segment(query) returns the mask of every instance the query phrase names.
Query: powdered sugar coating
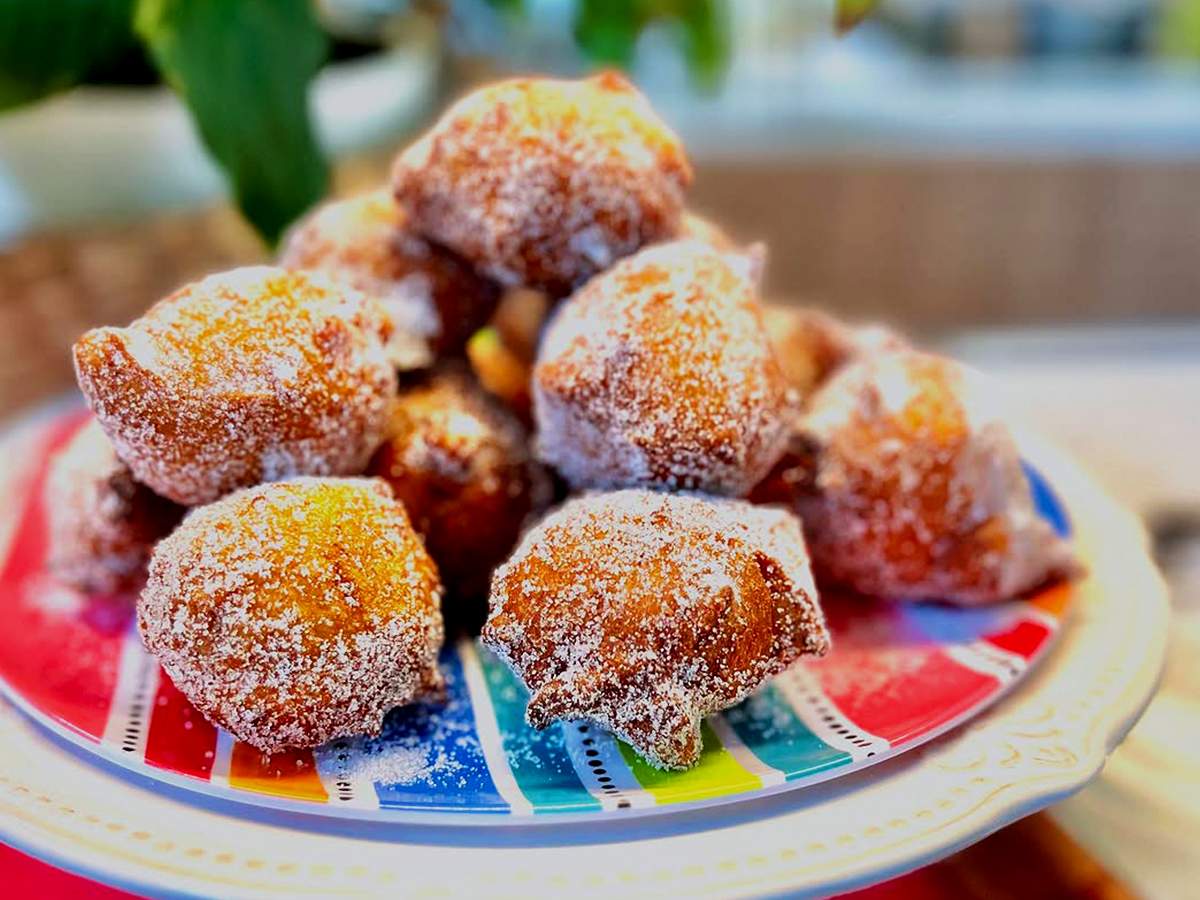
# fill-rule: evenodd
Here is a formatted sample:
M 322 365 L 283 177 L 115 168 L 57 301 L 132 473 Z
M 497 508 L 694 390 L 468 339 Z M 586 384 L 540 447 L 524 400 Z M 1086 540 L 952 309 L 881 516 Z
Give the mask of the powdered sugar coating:
M 487 322 L 499 299 L 499 288 L 447 250 L 430 244 L 413 231 L 409 218 L 385 188 L 323 205 L 291 230 L 280 256 L 280 265 L 289 268 L 317 270 L 345 280 L 359 290 L 378 299 L 396 326 L 388 345 L 395 364 L 402 370 L 426 368 L 445 354 L 460 354 L 468 338 Z
M 50 462 L 44 497 L 49 533 L 48 568 L 61 580 L 87 593 L 115 593 L 140 587 L 154 544 L 174 527 L 184 511 L 135 481 L 128 468 L 118 458 L 110 442 L 94 419 L 90 419 Z
M 138 626 L 144 642 L 177 686 L 202 714 L 244 741 L 265 751 L 318 745 L 336 737 L 379 732 L 385 712 L 442 686 L 435 660 L 443 638 L 437 570 L 387 485 L 377 479 L 299 479 L 247 488 L 192 512 L 178 529 L 156 548 L 138 605 Z
M 643 245 L 676 234 L 691 172 L 682 144 L 653 111 L 643 96 L 620 74 L 606 73 L 580 80 L 517 78 L 482 87 L 456 102 L 427 134 L 400 154 L 394 165 L 392 184 L 396 198 L 412 214 L 414 226 L 429 238 L 454 250 L 504 285 L 538 287 L 558 297 Z
M 742 501 L 634 489 L 571 499 L 527 534 L 510 560 L 497 571 L 492 584 L 491 614 L 483 632 L 483 641 L 505 660 L 532 692 L 526 720 L 539 729 L 558 719 L 587 718 L 617 733 L 656 767 L 687 768 L 697 761 L 701 748 L 700 721 L 706 715 L 735 704 L 801 657 L 827 653 L 830 643 L 813 584 L 799 522 L 785 511 L 752 506 Z
M 764 309 L 764 322 L 778 359 L 790 386 L 805 398 L 843 365 L 862 355 L 906 349 L 909 343 L 885 326 L 875 325 L 856 327 L 849 325 L 819 310 L 805 307 L 766 305 Z
M 547 475 L 532 458 L 525 429 L 465 372 L 456 367 L 437 370 L 425 382 L 403 391 L 393 412 L 389 435 L 372 460 L 369 472 L 389 482 L 436 562 L 450 596 L 456 600 L 485 598 L 492 571 L 512 550 L 530 513 L 549 504 L 551 488 Z
M 160 494 L 185 505 L 205 504 L 238 487 L 302 475 L 360 474 L 383 435 L 397 380 L 384 345 L 392 330 L 390 320 L 374 300 L 316 274 L 253 266 L 215 275 L 185 287 L 156 304 L 127 328 L 99 328 L 88 332 L 74 345 L 75 365 L 80 387 L 118 454 L 138 479 Z
M 718 225 L 708 218 L 690 210 L 685 210 L 681 216 L 680 224 L 674 239 L 687 239 L 698 240 L 708 244 L 715 249 L 727 252 L 736 251 L 738 247 L 731 237 Z
M 813 396 L 798 431 L 812 451 L 812 470 L 808 479 L 799 479 L 796 502 L 819 574 L 872 596 L 929 599 L 972 605 L 1009 599 L 1048 580 L 1077 571 L 1068 547 L 1036 512 L 1015 444 L 1006 426 L 999 419 L 978 376 L 952 361 L 910 350 L 868 356 L 846 366 Z
M 767 339 L 751 282 L 736 269 L 738 261 L 699 241 L 681 241 L 648 247 L 592 280 L 561 307 L 544 334 L 533 379 L 539 455 L 576 487 L 604 488 L 645 485 L 743 495 L 763 476 L 779 456 L 786 438 L 787 385 Z

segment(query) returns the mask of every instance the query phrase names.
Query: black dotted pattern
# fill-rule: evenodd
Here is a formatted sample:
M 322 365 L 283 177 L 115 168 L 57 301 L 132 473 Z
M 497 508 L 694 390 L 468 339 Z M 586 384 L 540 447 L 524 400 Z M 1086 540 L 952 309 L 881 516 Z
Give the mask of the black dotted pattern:
M 804 703 L 810 708 L 814 710 L 828 729 L 853 746 L 861 750 L 866 750 L 864 758 L 874 757 L 878 751 L 874 742 L 852 728 L 845 718 L 839 714 L 834 706 L 820 693 L 813 689 L 806 679 L 799 677 L 797 673 L 793 672 L 783 676 L 789 678 L 802 695 Z
M 157 667 L 157 662 L 146 653 L 140 662 L 137 672 L 137 683 L 131 699 L 126 725 L 122 733 L 120 743 L 121 750 L 126 753 L 133 753 L 137 752 L 141 736 L 147 726 L 149 718 L 148 712 L 153 699 L 150 694 L 153 673 Z
M 1003 670 L 1009 680 L 1014 680 L 1023 672 L 1024 666 L 1008 656 L 1005 652 L 993 648 L 985 643 L 972 644 L 969 649 L 990 664 Z
M 355 797 L 354 789 L 352 783 L 344 778 L 344 774 L 349 757 L 348 753 L 349 747 L 345 741 L 339 741 L 332 746 L 336 753 L 336 759 L 341 776 L 335 782 L 335 795 L 338 801 L 345 802 L 353 801 Z
M 581 737 L 580 741 L 588 770 L 593 777 L 596 787 L 604 796 L 617 799 L 617 809 L 628 809 L 632 807 L 631 802 L 615 784 L 612 777 L 604 767 L 600 752 L 596 747 L 596 741 L 592 734 L 592 726 L 584 721 L 574 725 Z

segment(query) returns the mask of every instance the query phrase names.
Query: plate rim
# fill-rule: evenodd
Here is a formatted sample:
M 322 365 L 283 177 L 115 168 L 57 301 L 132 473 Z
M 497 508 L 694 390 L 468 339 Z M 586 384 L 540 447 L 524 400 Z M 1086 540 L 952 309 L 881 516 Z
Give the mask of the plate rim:
M 1133 725 L 1149 701 L 1162 668 L 1167 616 L 1166 590 L 1147 553 L 1145 533 L 1137 519 L 1109 498 L 1074 462 L 1040 438 L 1018 429 L 1022 448 L 1047 476 L 1082 535 L 1098 528 L 1080 513 L 1080 505 L 1104 512 L 1107 539 L 1127 548 L 1124 557 L 1147 595 L 1124 601 L 1138 604 L 1137 612 L 1143 624 L 1140 665 L 1128 674 L 1117 702 L 1102 705 L 1091 717 L 1088 730 L 1077 735 L 1078 752 L 1072 764 L 1031 779 L 1009 783 L 1006 791 L 976 806 L 949 835 L 935 836 L 936 827 L 914 836 L 915 845 L 903 851 L 882 851 L 813 876 L 800 887 L 805 891 L 841 890 L 889 877 L 939 858 L 1079 789 L 1101 771 L 1105 759 Z M 32 825 L 28 805 L 16 809 L 10 801 L 21 793 L 13 789 L 0 754 L 0 774 L 6 777 L 0 797 L 0 838 L 40 857 L 53 857 L 56 865 L 136 889 L 191 891 L 198 883 L 178 876 L 169 881 L 153 877 L 154 870 L 121 863 L 112 854 L 90 855 L 84 842 L 63 846 L 37 839 L 21 825 Z M 951 735 L 898 758 L 913 757 L 917 771 L 927 766 L 930 760 L 1031 703 L 1041 689 L 1025 681 L 1043 681 L 1053 673 L 1041 671 L 1069 650 L 1066 639 L 1085 627 L 1076 608 L 1063 624 L 1056 646 L 1045 655 L 1035 673 L 966 728 L 967 735 Z M 741 883 L 734 892 L 795 890 L 795 883 Z M 0 719 L 0 733 L 14 733 L 12 715 Z M 910 778 L 909 774 L 884 774 L 880 781 Z M 563 822 L 558 816 L 550 816 L 547 825 Z M 505 815 L 505 824 L 513 826 L 517 819 Z M 666 814 L 659 818 L 668 823 L 673 816 Z M 21 719 L 26 731 L 35 727 Z M 421 822 L 429 821 L 429 813 L 422 813 Z M 238 819 L 251 828 L 255 822 Z M 44 408 L 36 418 L 49 414 Z M 738 802 L 724 808 L 737 809 Z

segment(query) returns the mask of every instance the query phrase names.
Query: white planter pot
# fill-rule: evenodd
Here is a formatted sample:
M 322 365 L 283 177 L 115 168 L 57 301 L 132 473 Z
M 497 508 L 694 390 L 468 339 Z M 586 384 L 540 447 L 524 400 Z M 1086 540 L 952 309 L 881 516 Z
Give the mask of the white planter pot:
M 211 201 L 225 191 L 223 176 L 201 144 L 185 108 L 166 87 L 114 88 L 87 86 L 0 117 L 0 244 L 32 229 L 68 226 L 101 219 L 125 219 L 156 210 L 186 207 Z M 367 57 L 328 66 L 318 77 L 311 95 L 319 138 L 327 153 L 334 156 L 383 144 L 415 126 L 426 113 L 435 94 L 440 48 L 437 34 L 431 31 L 395 48 Z

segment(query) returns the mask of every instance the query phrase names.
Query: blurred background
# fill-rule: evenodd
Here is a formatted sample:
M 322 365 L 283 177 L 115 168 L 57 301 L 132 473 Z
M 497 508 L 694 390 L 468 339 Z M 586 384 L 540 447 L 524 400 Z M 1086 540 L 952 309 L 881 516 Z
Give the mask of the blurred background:
M 1054 810 L 1055 819 L 1139 895 L 1169 897 L 1194 894 L 1200 866 L 1193 844 L 1200 825 L 1200 573 L 1200 153 L 1200 0 L 885 0 L 849 34 L 837 34 L 868 2 L 669 0 L 319 0 L 210 0 L 9 0 L 0 7 L 0 415 L 10 416 L 71 388 L 68 346 L 89 325 L 126 322 L 169 289 L 202 273 L 265 258 L 285 224 L 327 192 L 347 192 L 383 181 L 390 156 L 452 97 L 477 82 L 515 72 L 581 73 L 602 63 L 624 65 L 685 140 L 697 170 L 694 205 L 740 238 L 765 240 L 770 248 L 766 293 L 777 301 L 819 305 L 849 319 L 883 319 L 1001 376 L 1024 414 L 1073 450 L 1115 494 L 1145 517 L 1176 593 L 1177 625 L 1163 693 L 1098 784 Z
M 325 192 L 324 173 L 302 163 L 323 150 L 340 190 L 383 180 L 389 155 L 452 96 L 481 80 L 512 72 L 580 73 L 605 60 L 625 65 L 684 138 L 698 170 L 693 203 L 742 238 L 768 241 L 768 293 L 828 306 L 849 317 L 881 317 L 931 338 L 982 326 L 1148 323 L 1186 324 L 1200 315 L 1200 202 L 1200 0 L 885 0 L 862 25 L 841 38 L 833 33 L 833 1 L 706 0 L 452 0 L 321 0 L 316 7 L 319 37 L 268 19 L 227 24 L 169 18 L 105 40 L 81 10 L 109 6 L 117 10 L 181 4 L 12 0 L 5 56 L 26 55 L 37 68 L 47 53 L 19 9 L 66 8 L 67 21 L 33 21 L 59 54 L 64 24 L 82 22 L 83 61 L 64 60 L 51 87 L 82 81 L 75 90 L 24 97 L 0 85 L 0 205 L 0 411 L 36 400 L 44 387 L 27 376 L 88 324 L 126 320 L 180 280 L 267 252 L 265 246 L 225 203 L 230 180 L 266 237 Z M 267 76 L 312 82 L 308 99 L 317 150 L 281 115 L 263 125 L 262 104 L 278 105 L 287 86 L 261 88 L 252 65 L 210 66 L 195 74 L 175 43 L 243 41 L 226 52 L 262 55 Z M 322 42 L 309 74 L 273 61 L 310 38 Z M 192 113 L 160 82 L 164 74 L 183 89 Z M 229 148 L 213 132 L 240 134 L 243 146 Z M 254 192 L 267 193 L 272 209 L 255 208 Z M 70 384 L 63 368 L 55 388 Z

